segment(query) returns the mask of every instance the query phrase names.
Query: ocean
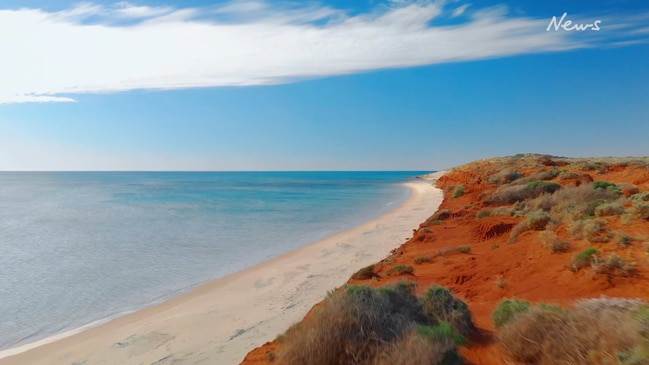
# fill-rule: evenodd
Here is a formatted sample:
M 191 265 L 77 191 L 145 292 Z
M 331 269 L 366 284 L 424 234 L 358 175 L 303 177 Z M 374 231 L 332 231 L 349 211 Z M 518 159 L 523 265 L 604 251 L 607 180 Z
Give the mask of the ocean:
M 162 301 L 188 291 L 201 284 L 241 270 L 381 215 L 406 199 L 410 191 L 402 184 L 425 172 L 403 172 L 0 172 L 0 350 L 26 344 L 98 321 L 104 321 Z

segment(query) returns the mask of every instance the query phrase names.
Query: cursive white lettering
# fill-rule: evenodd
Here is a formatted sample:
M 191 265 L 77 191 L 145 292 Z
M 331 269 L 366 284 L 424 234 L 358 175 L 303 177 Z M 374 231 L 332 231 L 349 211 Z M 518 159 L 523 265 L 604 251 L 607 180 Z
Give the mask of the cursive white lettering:
M 554 24 L 555 31 L 558 31 L 560 25 L 563 21 L 567 15 L 567 13 L 564 13 L 559 21 L 557 23 L 557 19 L 556 16 L 553 16 L 546 30 L 547 31 L 549 31 L 551 27 Z
M 593 28 L 594 31 L 599 31 L 600 29 L 599 25 L 601 22 L 601 20 L 597 20 L 592 24 L 594 25 Z
M 563 13 L 563 14 L 559 20 L 556 16 L 553 16 L 548 25 L 545 31 L 550 31 L 550 29 L 554 27 L 554 30 L 557 31 L 561 28 L 566 31 L 570 31 L 574 30 L 579 31 L 584 31 L 590 29 L 596 31 L 600 30 L 599 24 L 601 23 L 601 19 L 591 23 L 582 24 L 574 23 L 574 25 L 572 20 L 566 19 L 567 13 Z

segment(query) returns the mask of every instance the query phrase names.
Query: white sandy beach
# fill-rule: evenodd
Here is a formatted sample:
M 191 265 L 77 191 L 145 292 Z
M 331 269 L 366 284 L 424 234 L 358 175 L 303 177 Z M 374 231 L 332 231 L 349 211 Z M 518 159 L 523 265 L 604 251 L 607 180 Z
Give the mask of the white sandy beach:
M 204 285 L 188 293 L 159 304 L 116 319 L 100 326 L 16 354 L 20 349 L 0 352 L 0 365 L 37 365 L 144 364 L 148 365 L 181 364 L 238 364 L 249 351 L 274 338 L 303 317 L 313 305 L 322 300 L 328 291 L 343 285 L 356 270 L 384 258 L 395 248 L 412 236 L 412 230 L 433 213 L 442 202 L 443 193 L 432 186 L 432 180 L 441 174 L 437 174 L 420 181 L 409 183 L 412 193 L 406 201 L 381 217 L 250 268 Z

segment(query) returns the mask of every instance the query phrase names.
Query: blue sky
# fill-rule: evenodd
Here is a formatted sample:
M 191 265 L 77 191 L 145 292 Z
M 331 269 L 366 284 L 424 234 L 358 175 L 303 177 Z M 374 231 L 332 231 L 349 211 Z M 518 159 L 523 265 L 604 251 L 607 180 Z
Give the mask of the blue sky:
M 427 170 L 446 168 L 476 159 L 527 152 L 574 156 L 612 156 L 649 155 L 649 3 L 642 1 L 396 1 L 360 0 L 352 2 L 200 1 L 74 2 L 68 1 L 4 0 L 0 6 L 0 35 L 0 48 L 0 170 Z M 600 30 L 546 30 L 553 16 L 562 17 L 577 24 L 592 24 L 599 19 Z

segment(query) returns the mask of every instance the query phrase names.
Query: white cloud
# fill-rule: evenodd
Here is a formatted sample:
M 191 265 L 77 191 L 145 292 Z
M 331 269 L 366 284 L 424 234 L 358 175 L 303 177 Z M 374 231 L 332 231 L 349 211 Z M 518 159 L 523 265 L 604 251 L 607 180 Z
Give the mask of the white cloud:
M 117 9 L 115 10 L 116 14 L 123 17 L 132 18 L 144 18 L 164 15 L 169 13 L 173 11 L 173 8 L 169 7 L 158 7 L 138 6 L 131 4 L 127 2 L 120 2 L 116 4 Z
M 0 10 L 0 50 L 0 103 L 73 101 L 71 95 L 83 93 L 115 92 L 139 89 L 164 89 L 285 83 L 298 79 L 337 75 L 387 68 L 405 67 L 495 57 L 534 52 L 554 51 L 586 46 L 585 38 L 566 32 L 545 32 L 548 19 L 510 18 L 502 11 L 475 12 L 470 20 L 455 26 L 431 26 L 429 22 L 443 15 L 445 10 L 441 2 L 414 2 L 393 3 L 380 12 L 350 16 L 340 10 L 314 5 L 300 6 L 253 1 L 235 1 L 214 7 L 201 9 L 139 6 L 125 2 L 102 6 L 85 3 L 68 10 L 50 13 L 37 9 Z
M 452 13 L 452 17 L 455 18 L 461 16 L 467 9 L 471 4 L 464 4 L 456 8 Z

